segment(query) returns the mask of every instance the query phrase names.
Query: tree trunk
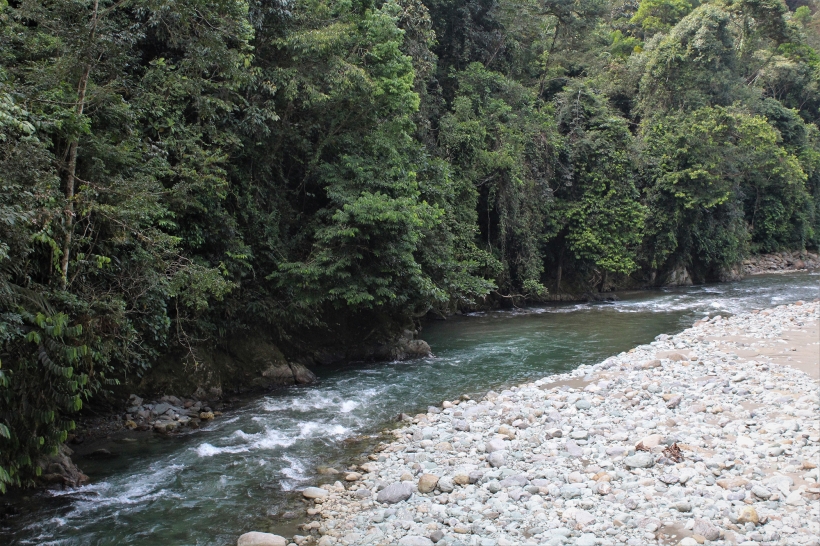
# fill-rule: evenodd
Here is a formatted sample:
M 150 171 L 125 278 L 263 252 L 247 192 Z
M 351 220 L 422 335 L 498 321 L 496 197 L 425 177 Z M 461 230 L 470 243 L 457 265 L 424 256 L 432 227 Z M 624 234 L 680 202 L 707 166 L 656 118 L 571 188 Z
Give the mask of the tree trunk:
M 74 202 L 76 179 L 78 136 L 69 146 L 68 161 L 66 169 L 66 184 L 65 193 L 66 197 L 65 218 L 65 232 L 61 262 L 61 286 L 65 290 L 68 279 L 68 269 L 70 258 L 70 252 L 73 236 L 73 229 L 75 213 L 74 208 Z M 79 119 L 83 115 L 86 97 L 86 93 L 91 70 L 91 64 L 89 61 L 84 67 L 77 89 L 78 95 L 75 111 Z M 89 34 L 89 43 L 94 42 L 98 17 L 99 0 L 95 0 Z
M 70 145 L 66 173 L 66 182 L 65 232 L 61 262 L 61 282 L 63 290 L 67 287 L 68 268 L 70 257 L 70 249 L 73 237 L 74 211 L 74 202 L 76 175 L 78 141 L 74 140 Z M 78 86 L 78 98 L 76 112 L 79 118 L 83 113 L 87 84 L 90 72 L 90 65 L 86 65 Z

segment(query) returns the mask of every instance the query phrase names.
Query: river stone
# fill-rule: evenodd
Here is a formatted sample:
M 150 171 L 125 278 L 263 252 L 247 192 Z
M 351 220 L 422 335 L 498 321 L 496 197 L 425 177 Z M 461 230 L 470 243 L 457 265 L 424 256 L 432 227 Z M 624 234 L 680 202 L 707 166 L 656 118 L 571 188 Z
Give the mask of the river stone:
M 418 536 L 408 535 L 399 540 L 398 543 L 399 546 L 431 546 L 434 544 L 433 541 L 425 537 Z
M 439 480 L 438 476 L 431 474 L 422 474 L 419 479 L 418 484 L 418 489 L 419 493 L 428 493 L 432 492 L 435 488 Z
M 505 441 L 497 438 L 486 442 L 485 447 L 485 451 L 488 453 L 504 450 L 506 449 L 506 445 Z
M 505 459 L 503 451 L 494 451 L 487 456 L 486 460 L 491 466 L 496 468 L 504 465 Z
M 307 384 L 315 382 L 317 378 L 315 374 L 302 364 L 294 362 L 289 362 L 288 365 L 292 372 L 293 379 L 296 384 Z
M 580 400 L 579 400 L 575 403 L 575 407 L 580 410 L 586 410 L 591 408 L 591 404 L 588 400 L 582 399 Z
M 743 487 L 748 483 L 748 480 L 742 477 L 738 476 L 729 478 L 717 480 L 716 483 L 724 489 L 730 490 Z
M 453 480 L 446 476 L 439 479 L 437 485 L 438 489 L 443 492 L 448 493 L 454 490 L 455 486 Z
M 471 428 L 470 424 L 465 420 L 461 419 L 462 420 L 456 420 L 454 423 L 454 429 L 458 431 L 469 432 L 470 432 Z
M 787 496 L 784 502 L 788 505 L 793 506 L 802 506 L 805 504 L 805 500 L 802 497 L 801 491 L 798 490 L 791 493 Z
M 709 521 L 701 518 L 696 518 L 694 523 L 693 532 L 694 534 L 703 536 L 707 540 L 713 541 L 718 540 L 720 536 L 720 532 L 719 528 Z
M 595 534 L 591 533 L 585 533 L 575 540 L 575 546 L 594 546 L 597 544 L 597 540 Z
M 690 512 L 692 510 L 692 506 L 690 502 L 686 501 L 680 501 L 674 504 L 674 508 L 678 511 L 684 513 Z
M 624 461 L 625 466 L 632 468 L 648 468 L 654 465 L 654 457 L 649 453 L 643 452 L 639 452 L 632 456 L 625 458 Z
M 570 439 L 565 442 L 565 448 L 568 454 L 572 457 L 583 457 L 583 450 L 578 445 L 575 441 Z
M 681 395 L 674 395 L 667 401 L 666 405 L 668 409 L 673 409 L 679 406 L 682 400 L 683 400 L 683 396 Z
M 766 500 L 772 496 L 772 492 L 767 488 L 761 485 L 755 485 L 751 490 L 752 494 L 759 498 Z
M 581 483 L 586 481 L 586 476 L 585 476 L 579 472 L 575 471 L 570 473 L 567 477 L 567 483 Z
M 327 496 L 328 494 L 327 490 L 321 488 L 313 487 L 308 487 L 302 491 L 304 497 L 310 499 L 314 499 L 323 498 Z
M 663 440 L 663 436 L 659 434 L 653 434 L 643 438 L 639 443 L 643 445 L 646 449 L 652 449 L 660 445 Z
M 666 473 L 658 477 L 660 481 L 668 485 L 671 485 L 679 482 L 681 478 L 675 474 L 670 473 Z
M 387 486 L 387 487 L 378 493 L 376 500 L 381 503 L 390 504 L 395 504 L 406 500 L 410 498 L 412 494 L 412 488 L 406 484 L 398 482 Z
M 256 532 L 249 532 L 240 536 L 237 542 L 237 546 L 288 546 L 288 540 L 281 536 L 268 533 Z
M 759 517 L 756 511 L 753 507 L 749 506 L 744 506 L 740 511 L 737 517 L 738 523 L 751 523 L 755 525 L 759 524 Z
M 583 494 L 580 488 L 574 485 L 567 485 L 560 488 L 560 494 L 563 498 L 568 499 L 579 497 Z

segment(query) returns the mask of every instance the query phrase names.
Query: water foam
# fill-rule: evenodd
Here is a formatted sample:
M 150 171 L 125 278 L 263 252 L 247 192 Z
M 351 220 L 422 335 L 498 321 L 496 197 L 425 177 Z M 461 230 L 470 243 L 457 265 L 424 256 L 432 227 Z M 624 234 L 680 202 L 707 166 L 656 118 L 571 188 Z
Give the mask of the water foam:
M 209 443 L 204 443 L 194 448 L 193 448 L 199 457 L 203 458 L 228 453 L 233 454 L 250 451 L 246 446 L 235 446 L 217 447 Z

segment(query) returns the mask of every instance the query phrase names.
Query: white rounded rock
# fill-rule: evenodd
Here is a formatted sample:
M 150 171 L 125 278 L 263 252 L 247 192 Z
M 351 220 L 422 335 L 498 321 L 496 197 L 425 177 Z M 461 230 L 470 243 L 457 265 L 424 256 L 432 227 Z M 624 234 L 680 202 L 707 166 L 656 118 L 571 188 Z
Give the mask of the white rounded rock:
M 249 532 L 240 536 L 237 542 L 237 546 L 287 546 L 289 542 L 288 540 L 281 536 L 268 533 L 258 532 Z

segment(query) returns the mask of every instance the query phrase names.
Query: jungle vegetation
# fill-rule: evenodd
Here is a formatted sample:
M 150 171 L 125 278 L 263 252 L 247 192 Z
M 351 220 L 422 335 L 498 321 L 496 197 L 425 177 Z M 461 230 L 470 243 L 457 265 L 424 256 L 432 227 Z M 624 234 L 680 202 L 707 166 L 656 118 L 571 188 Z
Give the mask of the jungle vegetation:
M 572 290 L 606 291 L 613 287 L 656 283 L 682 266 L 698 281 L 719 279 L 751 253 L 817 247 L 820 237 L 820 63 L 815 0 L 308 0 L 0 0 L 0 488 L 31 484 L 40 454 L 53 452 L 73 429 L 72 413 L 112 386 L 144 373 L 160 355 L 179 350 L 195 360 L 197 348 L 250 330 L 286 346 L 305 332 L 330 331 L 339 321 L 400 321 L 494 302 L 540 300 Z

